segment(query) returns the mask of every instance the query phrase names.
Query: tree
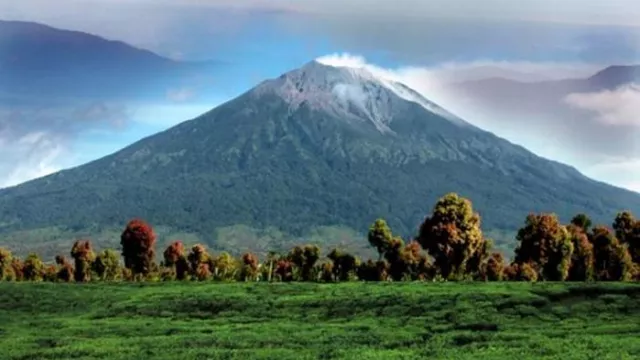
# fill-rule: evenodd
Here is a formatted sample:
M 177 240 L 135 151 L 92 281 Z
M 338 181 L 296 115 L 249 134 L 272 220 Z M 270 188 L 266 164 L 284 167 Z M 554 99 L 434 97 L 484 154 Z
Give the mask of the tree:
M 24 262 L 22 261 L 18 258 L 14 257 L 11 261 L 11 266 L 14 276 L 14 280 L 19 281 L 21 281 L 25 279 L 24 272 Z
M 72 265 L 63 255 L 58 255 L 55 257 L 55 261 L 58 266 L 56 277 L 57 281 L 67 282 L 71 282 L 74 277 L 74 269 Z
M 238 264 L 235 258 L 226 252 L 222 252 L 218 257 L 210 257 L 209 264 L 210 268 L 213 269 L 214 275 L 216 279 L 223 280 L 231 280 L 235 278 L 238 271 Z
M 571 220 L 571 224 L 581 229 L 585 234 L 589 233 L 590 229 L 591 229 L 592 223 L 591 219 L 585 214 L 582 213 L 577 215 Z
M 632 275 L 633 263 L 630 255 L 627 249 L 614 235 L 609 229 L 603 226 L 598 226 L 593 231 L 592 239 L 593 243 L 594 259 L 594 270 L 596 279 L 604 281 L 618 281 L 629 280 Z
M 211 257 L 207 251 L 205 246 L 201 244 L 197 244 L 192 247 L 190 252 L 187 257 L 190 268 L 192 272 L 192 276 L 197 279 L 202 281 L 208 279 L 211 275 L 211 270 L 209 262 Z
M 124 257 L 125 267 L 130 270 L 134 276 L 139 275 L 147 276 L 151 271 L 154 263 L 156 235 L 150 225 L 139 219 L 133 219 L 127 225 L 121 236 L 122 257 Z
M 95 258 L 95 254 L 92 249 L 91 242 L 88 240 L 79 240 L 74 243 L 70 253 L 75 262 L 74 278 L 76 282 L 86 282 L 90 280 L 91 276 L 91 266 Z
M 587 233 L 584 231 L 584 227 L 573 224 L 567 227 L 573 246 L 574 250 L 572 254 L 567 280 L 572 281 L 585 281 L 593 279 L 594 267 L 594 260 L 593 245 L 589 240 Z
M 327 256 L 333 263 L 332 268 L 333 274 L 335 279 L 341 281 L 348 281 L 351 277 L 356 275 L 356 271 L 360 264 L 359 260 L 352 255 L 341 251 L 337 249 L 333 249 Z
M 281 259 L 276 263 L 275 273 L 279 280 L 283 282 L 289 282 L 294 280 L 293 273 L 293 263 L 289 260 L 285 259 Z
M 169 278 L 175 277 L 176 279 L 181 280 L 186 279 L 189 272 L 189 264 L 185 254 L 185 249 L 182 241 L 178 240 L 179 241 L 175 241 L 168 246 L 163 253 L 164 262 L 164 266 L 170 269 L 169 273 L 173 275 Z
M 13 257 L 10 251 L 4 248 L 0 248 L 0 281 L 8 281 L 15 280 L 16 275 L 12 266 Z
M 254 281 L 258 279 L 259 270 L 260 266 L 259 261 L 257 256 L 251 253 L 246 253 L 242 255 L 241 279 L 245 281 Z
M 357 275 L 360 280 L 369 281 L 383 281 L 387 280 L 388 275 L 389 271 L 389 267 L 387 262 L 382 260 L 375 262 L 370 259 L 363 263 L 358 267 L 357 271 Z M 332 265 L 331 263 L 327 263 L 328 265 Z M 332 269 L 328 272 L 332 273 Z
M 295 266 L 299 272 L 299 276 L 302 281 L 309 281 L 313 280 L 313 270 L 317 261 L 320 257 L 320 248 L 315 245 L 306 245 L 304 246 L 296 246 L 290 251 L 287 257 Z
M 109 249 L 105 249 L 97 255 L 94 262 L 92 267 L 94 271 L 100 280 L 107 281 L 113 281 L 119 278 L 120 272 L 120 261 L 118 253 L 116 251 Z
M 540 277 L 546 280 L 557 281 L 561 281 L 567 278 L 573 252 L 573 245 L 567 229 L 561 225 L 555 214 L 530 214 L 525 221 L 525 226 L 518 231 L 517 238 L 519 244 L 516 250 L 515 262 L 519 264 L 523 264 L 527 263 L 538 270 Z
M 505 269 L 505 275 L 507 279 L 514 281 L 523 281 L 534 282 L 538 280 L 539 275 L 537 270 L 532 264 L 528 263 L 513 263 Z
M 640 265 L 640 221 L 635 219 L 635 218 L 630 212 L 626 211 L 617 215 L 614 221 L 613 228 L 615 230 L 615 234 L 621 243 L 626 245 L 628 249 L 633 262 Z
M 484 268 L 483 274 L 485 279 L 491 281 L 499 281 L 503 280 L 504 276 L 505 268 L 505 263 L 504 256 L 498 252 L 493 252 L 489 257 Z
M 434 259 L 435 268 L 445 278 L 457 278 L 462 277 L 467 269 L 467 262 L 482 249 L 485 240 L 482 235 L 480 216 L 473 209 L 470 201 L 454 193 L 450 193 L 441 198 L 436 204 L 430 217 L 426 217 L 419 230 L 418 242 Z M 478 269 L 470 269 L 474 272 Z
M 379 255 L 379 259 L 377 260 L 382 260 L 385 254 L 390 248 L 393 238 L 391 231 L 384 219 L 377 219 L 371 226 L 368 233 L 368 241 L 371 245 L 371 246 L 375 247 Z
M 45 274 L 45 266 L 44 264 L 37 254 L 32 254 L 28 255 L 24 262 L 23 267 L 23 274 L 25 280 L 30 281 L 42 281 Z

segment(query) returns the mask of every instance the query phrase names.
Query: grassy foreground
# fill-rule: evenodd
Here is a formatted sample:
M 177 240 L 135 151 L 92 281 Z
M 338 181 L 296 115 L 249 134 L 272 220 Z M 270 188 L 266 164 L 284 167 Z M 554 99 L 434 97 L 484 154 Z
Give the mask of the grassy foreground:
M 391 283 L 373 284 L 353 283 L 331 284 L 296 283 L 290 284 L 226 284 L 204 283 L 103 284 L 0 283 L 0 359 L 11 359 L 435 359 L 638 359 L 640 353 L 640 284 L 466 283 Z

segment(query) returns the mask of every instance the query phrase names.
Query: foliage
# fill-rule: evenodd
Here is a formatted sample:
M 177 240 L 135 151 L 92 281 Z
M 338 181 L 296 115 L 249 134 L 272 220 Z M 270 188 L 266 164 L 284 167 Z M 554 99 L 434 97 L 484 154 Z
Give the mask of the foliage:
M 592 225 L 592 221 L 589 217 L 588 215 L 582 213 L 577 215 L 572 219 L 570 223 L 575 226 L 579 228 L 584 232 L 582 233 L 588 233 L 591 229 Z
M 91 280 L 91 265 L 95 259 L 95 254 L 92 249 L 90 241 L 86 240 L 77 240 L 74 244 L 71 250 L 71 257 L 75 260 L 75 265 L 74 278 L 76 282 L 85 282 Z
M 594 275 L 594 252 L 593 245 L 589 239 L 588 235 L 585 231 L 585 227 L 572 224 L 566 228 L 569 232 L 573 248 L 567 280 L 574 281 L 585 281 L 592 280 Z
M 441 198 L 434 207 L 432 215 L 427 217 L 420 227 L 418 239 L 420 244 L 434 259 L 434 264 L 444 278 L 461 276 L 467 267 L 467 262 L 475 256 L 477 252 L 482 250 L 485 242 L 480 226 L 480 216 L 473 209 L 470 201 L 455 194 L 450 193 Z M 477 272 L 478 268 L 470 270 Z
M 14 280 L 15 276 L 14 270 L 12 264 L 13 259 L 12 254 L 9 250 L 0 247 L 0 281 L 7 281 Z
M 44 277 L 45 273 L 45 265 L 42 261 L 37 254 L 30 254 L 25 260 L 22 266 L 21 272 L 25 280 L 30 281 L 42 281 Z
M 597 226 L 593 231 L 592 239 L 594 250 L 594 271 L 597 280 L 606 281 L 615 281 L 628 280 L 632 277 L 633 263 L 630 255 L 627 249 L 615 236 L 610 229 L 602 226 Z
M 324 254 L 318 245 L 295 246 L 285 253 L 271 252 L 262 261 L 258 255 L 248 252 L 237 258 L 224 251 L 215 257 L 203 244 L 193 245 L 187 255 L 182 241 L 173 241 L 162 253 L 163 260 L 159 266 L 149 257 L 156 254 L 153 248 L 155 236 L 151 227 L 145 223 L 135 219 L 129 222 L 121 238 L 125 263 L 129 257 L 129 267 L 120 268 L 120 255 L 114 250 L 104 249 L 96 256 L 88 239 L 76 241 L 70 251 L 75 267 L 63 256 L 56 256 L 54 264 L 45 264 L 33 253 L 23 261 L 4 249 L 0 249 L 0 266 L 3 276 L 2 280 L 68 282 L 73 278 L 76 282 L 101 281 L 170 281 L 175 280 L 267 282 L 341 282 L 358 280 L 367 281 L 440 281 L 444 280 L 523 281 L 582 281 L 597 280 L 616 281 L 637 280 L 640 276 L 640 264 L 634 262 L 629 250 L 634 238 L 636 222 L 631 215 L 619 215 L 613 225 L 626 242 L 619 241 L 611 230 L 601 226 L 596 227 L 587 234 L 586 217 L 575 217 L 574 223 L 564 226 L 554 214 L 529 215 L 517 236 L 520 243 L 511 264 L 507 267 L 505 257 L 501 252 L 492 250 L 493 240 L 485 239 L 480 230 L 479 215 L 474 212 L 470 200 L 450 194 L 439 200 L 432 213 L 426 217 L 415 240 L 406 241 L 394 235 L 383 219 L 376 220 L 369 230 L 369 243 L 379 251 L 378 260 L 369 259 L 362 262 L 356 255 L 338 247 Z M 135 267 L 147 273 L 134 272 Z
M 72 264 L 62 255 L 57 255 L 55 261 L 58 267 L 55 278 L 57 281 L 66 282 L 71 282 L 74 278 L 74 269 Z
M 92 266 L 93 270 L 96 274 L 99 279 L 105 281 L 112 281 L 117 280 L 121 273 L 121 270 L 119 256 L 117 252 L 110 249 L 106 249 L 98 254 Z
M 154 262 L 156 236 L 152 228 L 145 221 L 138 219 L 133 219 L 127 225 L 121 236 L 122 255 L 124 258 L 125 267 L 131 270 L 134 276 L 138 274 L 146 275 L 150 273 Z
M 277 359 L 282 360 L 345 359 L 379 360 L 386 359 L 450 359 L 463 360 L 508 359 L 526 360 L 635 359 L 640 351 L 638 329 L 640 285 L 627 283 L 586 284 L 530 283 L 353 283 L 328 284 L 316 283 L 269 284 L 263 283 L 188 283 L 180 282 L 133 284 L 93 283 L 80 285 L 35 283 L 17 284 L 2 282 L 0 286 L 0 323 L 3 331 L 0 341 L 3 359 L 76 359 L 97 360 L 162 359 L 166 360 L 199 359 Z
M 626 211 L 617 215 L 614 221 L 613 227 L 616 236 L 622 244 L 626 245 L 629 251 L 631 257 L 634 262 L 640 264 L 640 220 L 636 220 L 634 216 L 630 212 Z
M 515 251 L 515 262 L 519 264 L 527 264 L 538 270 L 538 275 L 545 280 L 558 281 L 564 280 L 567 278 L 572 256 L 574 250 L 569 233 L 566 228 L 559 221 L 555 214 L 530 214 L 527 218 L 524 227 L 519 230 L 517 237 L 519 244 Z

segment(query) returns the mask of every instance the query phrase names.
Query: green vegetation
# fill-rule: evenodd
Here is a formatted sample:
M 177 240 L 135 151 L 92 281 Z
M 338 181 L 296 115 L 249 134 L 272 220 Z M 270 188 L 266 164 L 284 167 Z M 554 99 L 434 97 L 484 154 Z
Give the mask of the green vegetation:
M 447 283 L 244 284 L 177 283 L 157 284 L 68 284 L 0 283 L 0 356 L 6 360 L 49 359 L 291 359 L 520 359 L 637 359 L 640 355 L 640 306 L 640 284 L 613 284 Z
M 431 215 L 427 216 L 419 227 L 418 235 L 406 241 L 395 234 L 384 219 L 378 219 L 370 226 L 367 238 L 369 244 L 378 254 L 376 260 L 361 261 L 359 257 L 340 248 L 334 248 L 324 254 L 318 244 L 298 245 L 285 252 L 268 252 L 261 264 L 259 255 L 247 252 L 238 257 L 226 252 L 214 255 L 202 244 L 196 244 L 189 248 L 180 240 L 173 241 L 161 254 L 157 251 L 157 235 L 151 225 L 140 219 L 131 220 L 120 235 L 120 249 L 124 267 L 120 263 L 120 257 L 115 251 L 107 249 L 96 255 L 89 240 L 77 240 L 70 252 L 73 264 L 60 254 L 55 257 L 55 264 L 47 266 L 36 253 L 30 253 L 23 262 L 6 249 L 0 248 L 0 280 L 69 282 L 73 279 L 77 282 L 125 280 L 130 281 L 210 280 L 227 281 L 270 281 L 341 282 L 355 280 L 378 281 L 437 280 L 526 281 L 624 281 L 640 279 L 640 222 L 629 212 L 620 212 L 613 222 L 613 230 L 603 226 L 591 227 L 592 221 L 584 214 L 577 214 L 569 225 L 563 225 L 555 214 L 530 214 L 517 234 L 518 245 L 510 265 L 502 253 L 493 249 L 493 242 L 482 233 L 480 215 L 474 210 L 470 201 L 451 192 L 437 201 Z
M 395 233 L 406 238 L 416 235 L 416 228 L 435 201 L 444 194 L 454 191 L 470 199 L 483 215 L 483 227 L 506 252 L 516 247 L 512 236 L 529 212 L 554 211 L 564 223 L 578 212 L 588 213 L 596 223 L 608 223 L 617 211 L 624 209 L 640 214 L 640 195 L 590 180 L 572 168 L 538 157 L 522 148 L 472 126 L 462 126 L 389 93 L 380 93 L 381 99 L 390 98 L 392 110 L 390 128 L 393 132 L 382 133 L 356 110 L 344 116 L 303 104 L 296 108 L 271 89 L 279 84 L 277 78 L 199 117 L 142 140 L 104 158 L 11 188 L 0 190 L 0 242 L 15 249 L 23 243 L 29 252 L 39 247 L 55 257 L 54 250 L 68 249 L 75 239 L 91 236 L 96 249 L 115 246 L 122 225 L 134 217 L 142 217 L 168 236 L 179 233 L 192 235 L 188 243 L 203 243 L 212 249 L 234 252 L 238 241 L 248 245 L 254 236 L 260 241 L 245 251 L 286 250 L 295 242 L 312 242 L 313 230 L 318 227 L 346 229 L 355 234 L 364 231 L 378 217 L 384 218 Z M 339 68 L 299 69 L 326 74 L 327 79 L 342 77 Z M 324 247 L 335 246 L 331 243 L 317 243 Z M 245 227 L 240 233 L 228 229 Z M 350 240 L 365 239 L 363 233 Z

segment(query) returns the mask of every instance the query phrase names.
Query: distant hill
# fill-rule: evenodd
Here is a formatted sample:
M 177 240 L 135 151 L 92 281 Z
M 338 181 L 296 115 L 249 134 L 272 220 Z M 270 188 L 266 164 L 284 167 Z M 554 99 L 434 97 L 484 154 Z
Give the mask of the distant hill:
M 29 99 L 43 97 L 63 100 L 67 98 L 75 98 L 128 99 L 132 97 L 136 99 L 164 97 L 167 88 L 171 86 L 179 86 L 183 80 L 206 76 L 219 65 L 214 62 L 191 63 L 174 61 L 164 58 L 149 51 L 136 48 L 122 42 L 107 40 L 100 37 L 81 32 L 58 29 L 36 23 L 12 21 L 0 21 L 0 103 L 12 101 L 21 103 Z M 40 98 L 38 102 L 45 101 Z
M 377 77 L 362 69 L 327 66 L 314 61 L 266 82 L 199 117 L 142 140 L 102 159 L 0 191 L 0 238 L 15 240 L 26 234 L 58 226 L 70 244 L 70 234 L 89 234 L 107 229 L 120 229 L 129 218 L 140 216 L 157 226 L 196 235 L 214 247 L 233 249 L 228 243 L 219 243 L 219 229 L 242 225 L 260 229 L 272 228 L 301 237 L 317 226 L 334 226 L 364 232 L 376 217 L 385 217 L 397 233 L 410 237 L 439 197 L 449 192 L 456 192 L 471 199 L 482 215 L 484 230 L 509 233 L 520 227 L 529 212 L 557 212 L 565 222 L 578 212 L 588 212 L 598 223 L 610 223 L 618 210 L 627 209 L 640 213 L 640 195 L 589 179 L 571 167 L 536 156 L 525 149 L 469 124 L 421 96 L 406 86 Z
M 562 108 L 563 99 L 568 95 L 574 93 L 589 93 L 615 89 L 622 86 L 634 83 L 640 83 L 640 65 L 634 66 L 610 66 L 589 77 L 582 79 L 553 80 L 533 82 L 524 82 L 498 77 L 494 77 L 455 83 L 449 85 L 451 92 L 468 99 L 470 105 L 476 105 L 480 108 L 489 110 L 497 108 L 516 114 L 526 113 L 535 116 L 549 115 L 562 113 L 562 118 L 572 117 L 567 108 Z

